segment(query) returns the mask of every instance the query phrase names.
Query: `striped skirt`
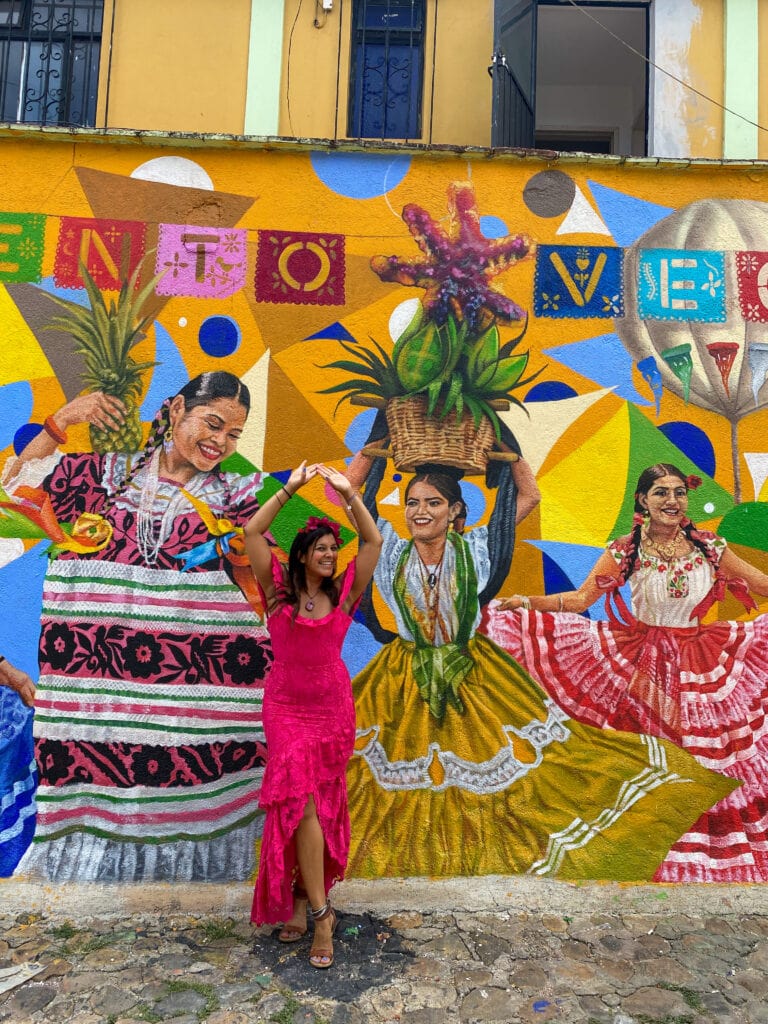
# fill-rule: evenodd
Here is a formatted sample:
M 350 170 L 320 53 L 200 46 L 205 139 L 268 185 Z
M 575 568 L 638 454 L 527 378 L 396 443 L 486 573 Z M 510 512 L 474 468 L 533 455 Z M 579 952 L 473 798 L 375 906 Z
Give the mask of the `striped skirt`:
M 261 718 L 262 680 L 272 658 L 267 635 L 248 603 L 223 571 L 176 572 L 114 562 L 61 558 L 51 563 L 44 588 L 39 679 L 35 719 L 35 750 L 40 776 L 35 860 L 49 876 L 60 878 L 246 879 L 253 869 L 253 846 L 261 826 L 258 798 L 265 756 Z

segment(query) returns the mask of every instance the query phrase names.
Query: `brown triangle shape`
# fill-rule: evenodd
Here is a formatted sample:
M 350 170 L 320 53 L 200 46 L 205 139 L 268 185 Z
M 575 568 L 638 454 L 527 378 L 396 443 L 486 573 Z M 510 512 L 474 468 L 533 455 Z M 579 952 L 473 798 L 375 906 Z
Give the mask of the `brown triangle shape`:
M 91 168 L 78 166 L 75 172 L 95 217 L 123 220 L 145 221 L 148 226 L 160 223 L 193 224 L 208 227 L 234 227 L 258 197 L 253 197 L 144 180 Z
M 278 472 L 292 468 L 304 459 L 310 462 L 329 462 L 347 458 L 350 453 L 348 448 L 304 397 L 281 368 L 271 359 L 268 372 L 267 421 L 263 461 L 263 468 L 268 472 Z
M 49 362 L 67 400 L 70 401 L 83 390 L 83 375 L 86 369 L 85 360 L 77 351 L 77 342 L 67 331 L 48 328 L 51 320 L 62 312 L 61 307 L 42 289 L 30 283 L 10 283 L 5 286 L 11 298 L 36 339 Z

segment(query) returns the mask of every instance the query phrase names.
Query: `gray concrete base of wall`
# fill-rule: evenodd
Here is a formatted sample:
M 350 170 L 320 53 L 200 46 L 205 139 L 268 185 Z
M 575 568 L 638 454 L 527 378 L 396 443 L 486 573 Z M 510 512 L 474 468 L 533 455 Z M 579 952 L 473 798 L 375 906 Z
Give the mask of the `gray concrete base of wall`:
M 768 885 L 657 885 L 577 884 L 503 876 L 486 876 L 438 880 L 420 878 L 364 880 L 349 879 L 334 888 L 334 901 L 348 913 L 374 912 L 380 917 L 408 910 L 443 913 L 456 911 L 558 914 L 562 915 L 607 912 L 658 915 L 681 913 L 694 917 L 768 914 Z M 28 912 L 51 918 L 75 919 L 178 914 L 243 918 L 249 914 L 253 887 L 245 884 L 143 884 L 51 883 L 26 877 L 0 879 L 0 914 L 6 917 Z

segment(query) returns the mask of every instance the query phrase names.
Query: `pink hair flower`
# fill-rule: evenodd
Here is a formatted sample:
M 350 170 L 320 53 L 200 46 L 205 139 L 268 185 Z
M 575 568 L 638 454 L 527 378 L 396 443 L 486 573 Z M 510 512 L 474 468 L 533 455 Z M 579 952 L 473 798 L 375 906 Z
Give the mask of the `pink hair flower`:
M 337 545 L 340 544 L 340 531 L 339 524 L 324 516 L 322 517 L 311 516 L 308 519 L 305 526 L 298 532 L 303 533 L 308 533 L 320 528 L 323 528 L 332 534 Z

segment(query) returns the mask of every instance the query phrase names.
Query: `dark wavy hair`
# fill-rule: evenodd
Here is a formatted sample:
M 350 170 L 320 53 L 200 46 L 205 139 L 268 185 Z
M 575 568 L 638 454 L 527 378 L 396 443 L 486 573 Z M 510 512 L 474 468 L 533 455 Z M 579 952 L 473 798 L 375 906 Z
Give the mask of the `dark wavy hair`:
M 283 603 L 294 606 L 293 618 L 295 618 L 299 610 L 299 597 L 301 589 L 306 590 L 306 576 L 305 563 L 301 560 L 310 553 L 321 538 L 328 536 L 335 538 L 333 532 L 325 524 L 312 528 L 305 527 L 296 534 L 290 548 L 285 582 L 278 595 L 278 599 Z M 330 577 L 322 579 L 320 590 L 327 595 L 335 608 L 339 602 L 339 593 L 335 580 Z
M 634 509 L 636 514 L 647 516 L 647 511 L 641 503 L 640 498 L 646 496 L 656 481 L 665 476 L 677 477 L 685 487 L 687 492 L 689 488 L 688 477 L 681 469 L 673 464 L 657 463 L 644 469 L 638 479 L 634 495 Z M 637 520 L 630 535 L 630 541 L 619 566 L 619 577 L 622 583 L 626 582 L 638 567 L 638 556 L 642 538 L 643 522 Z M 704 542 L 695 524 L 686 518 L 681 524 L 681 528 L 688 539 L 716 569 L 717 567 L 716 556 L 712 548 Z

